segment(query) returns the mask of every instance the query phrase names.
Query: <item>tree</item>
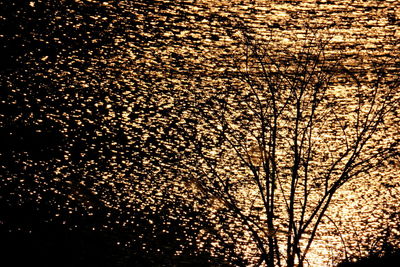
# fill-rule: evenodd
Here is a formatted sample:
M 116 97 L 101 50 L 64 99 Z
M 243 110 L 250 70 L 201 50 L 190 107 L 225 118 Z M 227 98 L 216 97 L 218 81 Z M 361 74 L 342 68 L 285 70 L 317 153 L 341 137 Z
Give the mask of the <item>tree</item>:
M 399 95 L 398 58 L 380 63 L 372 61 L 362 62 L 362 55 L 349 55 L 342 51 L 335 50 L 329 38 L 317 33 L 309 33 L 303 38 L 283 43 L 274 42 L 272 36 L 268 41 L 259 42 L 248 33 L 243 33 L 238 51 L 231 59 L 232 66 L 225 71 L 225 83 L 213 88 L 200 88 L 195 93 L 191 118 L 197 122 L 197 132 L 185 132 L 195 149 L 191 164 L 195 166 L 190 170 L 191 184 L 202 200 L 207 198 L 213 210 L 220 211 L 219 218 L 233 218 L 221 227 L 221 231 L 229 232 L 233 225 L 240 225 L 242 234 L 226 234 L 227 238 L 241 246 L 240 240 L 247 237 L 257 252 L 257 265 L 278 266 L 302 266 L 307 260 L 307 255 L 335 194 L 343 185 L 399 157 L 399 137 L 394 128 L 398 119 Z

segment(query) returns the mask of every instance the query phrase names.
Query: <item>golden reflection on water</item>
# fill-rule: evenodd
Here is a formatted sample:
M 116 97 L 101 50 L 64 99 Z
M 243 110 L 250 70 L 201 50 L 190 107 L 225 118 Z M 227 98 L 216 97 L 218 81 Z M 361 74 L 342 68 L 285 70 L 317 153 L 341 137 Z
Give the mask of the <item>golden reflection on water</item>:
M 209 0 L 189 1 L 157 1 L 150 12 L 146 3 L 136 6 L 127 1 L 109 2 L 93 0 L 76 0 L 75 4 L 84 6 L 88 3 L 108 11 L 103 14 L 90 14 L 87 24 L 77 23 L 84 14 L 76 14 L 64 21 L 64 13 L 55 14 L 51 26 L 68 30 L 49 41 L 56 46 L 68 41 L 73 48 L 62 48 L 60 54 L 56 57 L 46 50 L 37 55 L 38 60 L 26 63 L 28 67 L 42 68 L 34 75 L 62 91 L 62 99 L 36 98 L 32 101 L 21 101 L 26 108 L 39 106 L 39 112 L 19 115 L 12 118 L 13 122 L 29 120 L 38 125 L 51 122 L 58 125 L 62 134 L 71 141 L 59 158 L 41 162 L 24 161 L 25 153 L 20 155 L 23 167 L 29 171 L 42 163 L 52 175 L 51 181 L 45 180 L 46 174 L 39 173 L 32 178 L 37 188 L 29 193 L 34 195 L 43 188 L 60 195 L 60 187 L 71 202 L 78 201 L 91 213 L 97 196 L 108 207 L 119 207 L 119 200 L 124 199 L 124 208 L 129 209 L 141 201 L 144 205 L 158 203 L 170 189 L 162 180 L 163 162 L 156 162 L 149 154 L 158 152 L 158 146 L 163 145 L 171 154 L 179 155 L 186 144 L 169 143 L 160 136 L 179 135 L 166 127 L 172 118 L 177 125 L 183 125 L 194 115 L 187 108 L 173 114 L 173 109 L 187 99 L 194 102 L 203 100 L 184 92 L 196 88 L 223 88 L 224 84 L 217 76 L 232 68 L 232 60 L 240 54 L 236 37 L 240 36 L 240 30 L 232 27 L 228 20 L 243 22 L 253 30 L 253 35 L 272 42 L 279 48 L 280 44 L 289 45 L 307 37 L 306 28 L 314 28 L 331 39 L 331 54 L 346 54 L 345 64 L 362 71 L 364 63 L 354 58 L 355 54 L 367 61 L 373 58 L 388 62 L 394 58 L 395 65 L 388 66 L 389 75 L 396 76 L 399 72 L 400 4 L 398 0 L 384 1 L 341 0 L 337 1 L 273 1 L 257 0 L 213 1 Z M 341 260 L 345 253 L 364 254 L 366 249 L 358 248 L 360 244 L 369 244 L 377 233 L 400 220 L 390 217 L 400 210 L 400 162 L 394 158 L 391 166 L 349 183 L 339 191 L 319 233 L 309 257 L 310 266 L 332 266 L 332 260 Z M 355 104 L 349 100 L 352 91 L 346 81 L 337 80 L 333 90 L 344 109 L 353 110 Z M 397 125 L 390 125 L 375 143 L 398 137 L 400 121 Z M 257 193 L 244 185 L 238 189 L 246 206 Z M 246 244 L 251 238 L 248 231 L 237 239 L 238 244 L 252 256 L 255 250 Z M 257 165 L 261 157 L 249 141 L 250 161 Z M 151 185 L 141 182 L 132 186 L 136 174 L 151 176 Z M 86 27 L 80 44 L 76 38 L 67 39 L 70 32 Z M 64 179 L 78 173 L 87 180 L 78 183 Z M 225 207 L 219 198 L 213 198 L 211 205 L 217 210 Z M 112 41 L 97 49 L 97 44 L 112 33 Z M 17 80 L 8 82 L 16 95 L 20 90 Z M 185 187 L 177 181 L 172 183 L 173 190 L 179 192 Z M 30 1 L 27 5 L 34 9 L 41 5 L 40 1 Z M 195 183 L 187 185 L 200 194 L 202 189 Z M 138 192 L 152 192 L 148 197 L 143 200 Z M 33 31 L 32 35 L 40 40 L 47 37 Z M 94 150 L 102 156 L 94 159 L 90 157 Z M 124 143 L 118 143 L 117 138 L 109 140 L 109 136 L 118 136 Z M 10 99 L 10 104 L 16 105 L 21 100 Z M 77 10 L 69 9 L 62 12 L 75 14 Z M 144 146 L 150 150 L 145 153 L 138 152 Z M 69 214 L 75 212 L 75 208 L 67 207 Z M 153 132 L 143 131 L 151 126 Z M 85 133 L 85 127 L 94 128 Z M 64 109 L 57 109 L 60 102 Z M 247 171 L 239 168 L 239 174 Z M 60 216 L 57 209 L 54 216 Z M 47 114 L 39 117 L 40 112 Z
M 294 1 L 250 1 L 241 3 L 221 1 L 216 2 L 202 1 L 222 13 L 234 13 L 238 15 L 254 28 L 258 36 L 266 35 L 275 38 L 277 42 L 288 43 L 293 42 L 285 36 L 295 36 L 301 39 L 304 34 L 304 23 L 315 26 L 320 29 L 327 27 L 331 27 L 327 33 L 333 44 L 333 52 L 345 53 L 349 55 L 346 63 L 362 70 L 363 66 L 356 63 L 352 57 L 355 53 L 365 58 L 379 58 L 388 61 L 399 56 L 399 47 L 398 40 L 400 33 L 397 21 L 399 12 L 399 3 L 395 1 L 386 2 L 368 1 Z M 383 227 L 392 228 L 397 221 L 389 217 L 397 212 L 400 208 L 395 196 L 398 189 L 400 164 L 396 158 L 391 168 L 378 171 L 348 184 L 337 193 L 334 203 L 328 213 L 329 219 L 322 228 L 309 256 L 309 266 L 332 266 L 339 260 L 345 257 L 345 253 L 359 255 L 365 255 L 365 250 L 360 248 L 360 244 L 368 244 Z M 347 85 L 339 85 L 334 88 L 337 96 L 348 110 L 354 110 L 356 104 L 350 101 L 351 92 Z M 397 138 L 399 127 L 391 127 L 391 131 L 380 137 L 379 141 Z M 397 74 L 398 66 L 389 67 L 393 72 L 394 78 Z M 246 192 L 243 197 L 248 199 L 250 192 Z

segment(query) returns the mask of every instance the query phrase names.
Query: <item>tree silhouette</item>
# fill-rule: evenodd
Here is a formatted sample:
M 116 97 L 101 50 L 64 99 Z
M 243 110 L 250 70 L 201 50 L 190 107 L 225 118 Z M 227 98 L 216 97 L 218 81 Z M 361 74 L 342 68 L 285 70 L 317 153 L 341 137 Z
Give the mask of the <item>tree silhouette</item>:
M 201 3 L 191 10 L 188 1 L 55 1 L 7 1 L 4 5 L 0 30 L 3 36 L 1 57 L 0 154 L 0 198 L 2 242 L 8 247 L 5 254 L 26 264 L 25 259 L 37 256 L 35 262 L 45 265 L 53 265 L 71 251 L 75 262 L 63 261 L 67 265 L 189 265 L 248 265 L 243 255 L 258 249 L 259 262 L 293 265 L 296 259 L 301 265 L 333 195 L 342 184 L 398 153 L 390 122 L 395 119 L 395 102 L 398 98 L 398 82 L 393 76 L 398 67 L 376 66 L 365 79 L 351 68 L 342 66 L 340 57 L 328 53 L 324 41 L 314 39 L 302 45 L 303 50 L 260 45 L 247 36 L 238 46 L 238 53 L 232 56 L 226 51 L 231 43 L 225 42 L 218 25 L 232 33 L 241 28 L 230 21 L 225 14 L 220 16 Z M 349 106 L 334 94 L 330 82 L 352 80 L 349 94 L 356 99 L 356 106 Z M 224 71 L 219 70 L 213 59 L 225 55 Z M 203 53 L 212 47 L 208 40 L 216 42 L 218 53 Z M 382 141 L 378 135 L 383 129 L 387 135 Z M 199 196 L 193 200 L 192 190 Z M 347 120 L 350 113 L 356 119 Z
M 317 33 L 309 33 L 303 38 L 297 39 L 293 38 L 286 43 L 276 43 L 272 37 L 264 42 L 257 41 L 244 29 L 238 51 L 229 59 L 233 66 L 224 71 L 225 83 L 210 89 L 203 87 L 196 92 L 198 101 L 194 105 L 191 118 L 197 121 L 197 132 L 186 132 L 196 151 L 190 160 L 194 167 L 190 170 L 191 184 L 200 197 L 209 200 L 213 209 L 220 211 L 219 216 L 230 222 L 222 225 L 220 231 L 225 231 L 227 238 L 241 247 L 241 238 L 252 244 L 249 255 L 257 259 L 257 265 L 264 263 L 268 266 L 303 266 L 315 237 L 336 192 L 349 181 L 398 159 L 399 153 L 399 137 L 395 128 L 399 103 L 398 57 L 391 62 L 361 62 L 361 55 L 355 59 L 342 51 L 333 49 L 329 38 Z M 238 232 L 229 236 L 233 225 L 240 225 Z M 255 249 L 259 253 L 251 254 Z

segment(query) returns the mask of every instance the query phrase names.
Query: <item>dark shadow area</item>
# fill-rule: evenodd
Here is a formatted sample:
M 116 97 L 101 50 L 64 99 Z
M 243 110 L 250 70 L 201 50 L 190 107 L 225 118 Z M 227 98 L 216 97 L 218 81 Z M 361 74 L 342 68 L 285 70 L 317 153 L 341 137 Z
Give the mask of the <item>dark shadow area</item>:
M 171 207 L 162 208 L 156 213 L 151 214 L 144 211 L 134 211 L 130 218 L 131 222 L 124 226 L 120 223 L 126 215 L 121 215 L 115 210 L 105 208 L 101 211 L 95 211 L 91 216 L 77 215 L 59 220 L 52 218 L 51 212 L 46 205 L 39 205 L 32 202 L 16 207 L 5 207 L 2 202 L 1 227 L 2 266 L 135 266 L 232 266 L 220 258 L 212 257 L 208 248 L 199 248 L 195 240 L 202 226 L 196 213 L 188 214 L 184 217 L 172 219 Z
M 382 266 L 389 267 L 394 267 L 399 266 L 400 260 L 400 248 L 395 248 L 389 244 L 386 244 L 382 249 L 382 251 L 378 252 L 371 252 L 368 256 L 354 259 L 355 260 L 344 261 L 339 264 L 338 263 L 338 267 L 384 267 Z

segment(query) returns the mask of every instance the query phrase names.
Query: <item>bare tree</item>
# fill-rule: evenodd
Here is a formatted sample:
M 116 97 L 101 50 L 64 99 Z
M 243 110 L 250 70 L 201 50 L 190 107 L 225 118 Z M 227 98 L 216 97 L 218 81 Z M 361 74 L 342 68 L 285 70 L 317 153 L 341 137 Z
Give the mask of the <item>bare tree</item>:
M 303 266 L 321 223 L 337 190 L 350 181 L 381 166 L 387 160 L 399 156 L 399 136 L 393 129 L 399 104 L 399 78 L 396 74 L 398 59 L 380 64 L 370 63 L 368 70 L 351 62 L 345 53 L 332 49 L 330 40 L 317 34 L 310 34 L 291 45 L 279 45 L 275 42 L 259 42 L 244 33 L 239 52 L 231 57 L 232 67 L 224 85 L 204 93 L 201 108 L 196 108 L 199 123 L 197 137 L 191 139 L 196 151 L 196 168 L 191 171 L 192 183 L 202 197 L 213 201 L 215 209 L 222 208 L 231 212 L 243 228 L 247 229 L 258 252 L 258 265 L 277 266 Z

